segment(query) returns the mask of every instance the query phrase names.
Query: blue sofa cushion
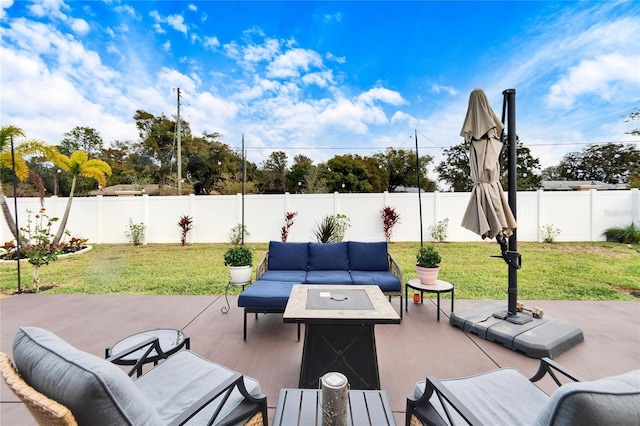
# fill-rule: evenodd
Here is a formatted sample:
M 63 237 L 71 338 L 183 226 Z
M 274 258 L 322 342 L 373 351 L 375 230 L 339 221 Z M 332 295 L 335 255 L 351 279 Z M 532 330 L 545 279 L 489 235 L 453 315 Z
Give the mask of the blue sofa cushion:
M 238 306 L 249 309 L 262 310 L 276 310 L 284 312 L 287 303 L 293 286 L 296 282 L 285 282 L 275 281 L 257 280 L 240 294 L 238 301 Z
M 337 243 L 309 243 L 309 271 L 316 270 L 339 270 L 348 271 L 349 269 L 348 252 L 348 244 L 345 242 L 341 242 Z
M 344 270 L 311 270 L 307 272 L 307 276 L 305 282 L 307 284 L 352 284 L 351 276 L 348 271 Z
M 350 241 L 348 243 L 348 247 L 350 266 L 350 270 L 367 271 L 388 271 L 389 269 L 387 250 L 387 242 L 356 242 Z
M 49 331 L 34 327 L 21 327 L 15 336 L 13 348 L 13 356 L 17 369 L 26 382 L 41 393 L 69 408 L 79 424 L 98 425 L 153 425 L 162 424 L 160 416 L 124 371 L 115 365 L 94 355 L 79 350 Z
M 268 270 L 307 270 L 308 258 L 308 243 L 287 243 L 272 241 L 269 244 Z
M 351 271 L 351 277 L 354 285 L 378 285 L 382 292 L 401 291 L 401 284 L 397 277 L 394 276 L 391 272 L 385 271 Z
M 272 281 L 283 281 L 287 282 L 304 283 L 306 276 L 307 271 L 295 270 L 269 270 L 259 277 L 259 280 Z

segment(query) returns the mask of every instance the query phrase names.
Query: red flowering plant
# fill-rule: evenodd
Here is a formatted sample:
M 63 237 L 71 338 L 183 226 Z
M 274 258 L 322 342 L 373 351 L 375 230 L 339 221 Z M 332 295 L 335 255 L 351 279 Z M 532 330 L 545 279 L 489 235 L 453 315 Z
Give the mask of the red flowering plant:
M 182 217 L 181 215 L 179 222 L 176 224 L 180 227 L 181 231 L 181 245 L 184 246 L 186 245 L 187 236 L 188 232 L 192 229 L 193 225 L 193 218 L 187 215 L 183 215 Z
M 392 231 L 394 226 L 399 222 L 400 218 L 400 214 L 396 212 L 395 208 L 389 206 L 385 206 L 381 211 L 381 216 L 383 220 L 383 228 L 385 235 L 386 241 L 390 242 Z
M 286 242 L 288 238 L 290 228 L 291 228 L 294 223 L 294 220 L 298 213 L 299 212 L 286 212 L 284 216 L 285 216 L 285 225 L 282 226 L 281 231 L 281 240 L 282 242 Z

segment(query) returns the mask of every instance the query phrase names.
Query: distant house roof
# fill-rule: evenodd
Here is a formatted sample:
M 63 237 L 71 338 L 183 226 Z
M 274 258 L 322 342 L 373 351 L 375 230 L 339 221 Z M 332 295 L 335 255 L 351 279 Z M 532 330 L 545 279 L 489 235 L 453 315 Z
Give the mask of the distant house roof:
M 107 187 L 92 191 L 88 194 L 91 196 L 96 196 L 100 195 L 105 196 L 133 196 L 146 194 L 149 195 L 159 195 L 160 191 L 158 184 L 150 185 L 144 185 L 144 186 L 132 184 L 120 184 Z
M 543 181 L 541 185 L 543 190 L 550 191 L 560 191 L 583 190 L 589 190 L 593 189 L 600 190 L 617 190 L 628 189 L 628 185 L 624 184 L 610 184 L 599 181 Z

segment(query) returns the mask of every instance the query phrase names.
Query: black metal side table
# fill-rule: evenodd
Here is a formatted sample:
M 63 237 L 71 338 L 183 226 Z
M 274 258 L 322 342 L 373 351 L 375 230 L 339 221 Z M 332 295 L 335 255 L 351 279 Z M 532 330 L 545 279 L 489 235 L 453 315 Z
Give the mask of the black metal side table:
M 154 348 L 148 355 L 144 363 L 154 363 L 155 366 L 159 361 L 171 355 L 183 348 L 190 349 L 190 339 L 185 333 L 180 330 L 174 329 L 155 329 L 134 334 L 119 341 L 105 350 L 105 358 L 122 353 L 137 345 L 150 339 L 157 339 L 162 353 L 160 355 Z M 121 358 L 113 361 L 116 365 L 136 365 L 145 353 L 145 349 L 143 348 Z M 142 364 L 137 368 L 137 378 L 142 374 Z
M 437 320 L 440 321 L 440 294 L 450 292 L 451 294 L 451 313 L 454 309 L 454 285 L 448 282 L 441 280 L 436 280 L 436 283 L 432 285 L 428 285 L 422 284 L 418 278 L 416 278 L 408 281 L 405 285 L 405 311 L 408 312 L 408 289 L 411 288 L 420 292 L 420 303 L 423 303 L 423 293 L 437 293 Z
M 322 411 L 321 390 L 313 389 L 281 389 L 276 406 L 273 425 L 278 426 L 318 426 L 322 425 Z M 395 426 L 396 424 L 385 392 L 377 390 L 352 390 L 348 391 L 349 399 L 347 417 L 349 426 Z
M 251 284 L 251 280 L 248 280 L 250 281 L 240 283 L 236 283 L 232 281 L 228 281 L 227 285 L 225 289 L 225 298 L 226 306 L 221 307 L 221 312 L 224 314 L 228 313 L 230 309 L 230 305 L 228 299 L 228 294 L 229 288 L 238 287 L 242 286 L 242 291 L 244 291 L 245 287 L 246 286 Z

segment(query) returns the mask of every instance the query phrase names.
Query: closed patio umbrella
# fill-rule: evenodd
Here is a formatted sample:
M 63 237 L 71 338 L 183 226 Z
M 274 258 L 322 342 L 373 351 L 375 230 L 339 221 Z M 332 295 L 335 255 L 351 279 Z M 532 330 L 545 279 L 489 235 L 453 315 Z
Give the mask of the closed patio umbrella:
M 499 181 L 500 171 L 499 157 L 503 145 L 500 138 L 504 125 L 491 108 L 484 92 L 480 89 L 474 89 L 470 95 L 468 108 L 465 120 L 460 134 L 470 146 L 470 176 L 474 183 L 471 197 L 462 221 L 462 226 L 479 235 L 483 238 L 497 238 L 501 240 L 512 235 L 514 230 L 518 226 Z

